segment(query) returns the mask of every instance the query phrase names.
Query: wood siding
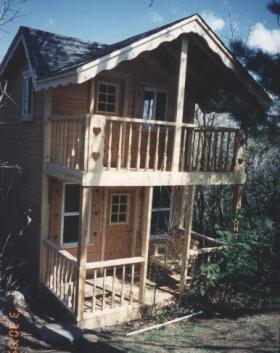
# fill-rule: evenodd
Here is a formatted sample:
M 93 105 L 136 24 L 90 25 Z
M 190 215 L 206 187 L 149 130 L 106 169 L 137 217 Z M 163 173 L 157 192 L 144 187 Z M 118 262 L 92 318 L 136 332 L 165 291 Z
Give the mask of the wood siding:
M 27 62 L 22 52 L 18 53 L 15 58 L 13 68 L 7 72 L 5 77 L 8 81 L 8 92 L 14 102 L 7 100 L 5 105 L 0 111 L 0 120 L 4 122 L 0 129 L 0 155 L 2 160 L 7 161 L 11 164 L 17 164 L 22 168 L 25 175 L 25 186 L 21 194 L 21 200 L 25 209 L 30 209 L 30 216 L 32 220 L 26 231 L 23 241 L 23 254 L 28 256 L 32 270 L 31 273 L 36 277 L 36 268 L 38 268 L 38 258 L 40 223 L 41 193 L 42 179 L 43 145 L 43 129 L 44 107 L 44 92 L 33 93 L 32 102 L 32 121 L 24 122 L 21 120 L 22 98 L 22 72 L 28 68 Z

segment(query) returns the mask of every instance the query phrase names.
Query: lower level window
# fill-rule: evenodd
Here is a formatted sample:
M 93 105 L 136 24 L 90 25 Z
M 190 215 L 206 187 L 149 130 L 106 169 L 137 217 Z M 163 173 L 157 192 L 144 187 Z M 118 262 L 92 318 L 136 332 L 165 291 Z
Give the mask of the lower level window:
M 110 223 L 112 224 L 123 223 L 127 223 L 128 221 L 128 216 L 129 198 L 129 194 L 125 194 L 121 193 L 122 194 L 112 194 L 111 197 L 111 204 Z
M 170 213 L 171 193 L 171 189 L 168 187 L 154 187 L 153 198 L 152 216 L 151 225 L 151 237 L 156 236 L 164 235 L 168 234 L 170 226 Z
M 62 231 L 62 244 L 68 244 L 77 243 L 78 239 L 79 225 L 79 220 L 80 212 L 79 214 L 80 200 L 80 186 L 71 184 L 65 184 L 64 189 L 63 208 Z

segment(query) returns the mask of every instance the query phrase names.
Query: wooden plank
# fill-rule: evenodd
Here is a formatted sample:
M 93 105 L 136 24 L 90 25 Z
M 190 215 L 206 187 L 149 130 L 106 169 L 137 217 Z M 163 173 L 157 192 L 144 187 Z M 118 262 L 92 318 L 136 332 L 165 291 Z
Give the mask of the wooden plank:
M 116 259 L 103 261 L 89 262 L 88 262 L 86 266 L 87 270 L 92 269 L 101 269 L 106 268 L 119 266 L 126 265 L 142 263 L 146 260 L 142 257 L 129 257 L 131 258 Z
M 172 155 L 172 164 L 171 171 L 178 171 L 179 167 L 180 154 L 181 136 L 181 126 L 183 119 L 184 106 L 185 94 L 185 90 L 187 74 L 188 40 L 186 36 L 182 36 L 182 40 L 180 57 L 179 70 L 177 92 L 176 115 L 175 117 L 176 127 L 174 134 L 173 148 Z
M 233 195 L 232 210 L 232 232 L 234 237 L 236 237 L 238 232 L 238 213 L 241 207 L 242 198 L 243 186 L 244 185 L 234 185 Z
M 144 262 L 141 264 L 140 277 L 139 299 L 143 304 L 145 301 L 145 286 L 147 274 L 148 259 L 149 243 L 151 223 L 152 206 L 153 192 L 153 187 L 146 187 L 144 190 L 143 214 L 142 231 L 141 257 L 144 258 Z

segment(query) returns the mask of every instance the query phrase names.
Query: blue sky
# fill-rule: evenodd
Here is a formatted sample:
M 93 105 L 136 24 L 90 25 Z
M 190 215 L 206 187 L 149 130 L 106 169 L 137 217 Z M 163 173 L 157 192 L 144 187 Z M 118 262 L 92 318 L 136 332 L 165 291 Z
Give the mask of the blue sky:
M 107 43 L 111 43 L 195 13 L 201 14 L 226 44 L 232 36 L 231 28 L 235 28 L 233 35 L 248 41 L 251 46 L 259 46 L 274 52 L 280 49 L 280 30 L 277 25 L 276 18 L 265 9 L 266 0 L 154 0 L 153 7 L 149 7 L 150 0 L 46 0 L 27 0 L 21 7 L 22 17 L 4 27 L 5 31 L 0 31 L 0 60 L 1 60 L 20 25 L 28 26 L 66 35 L 70 35 L 79 38 Z M 232 27 L 230 26 L 229 11 L 231 15 Z

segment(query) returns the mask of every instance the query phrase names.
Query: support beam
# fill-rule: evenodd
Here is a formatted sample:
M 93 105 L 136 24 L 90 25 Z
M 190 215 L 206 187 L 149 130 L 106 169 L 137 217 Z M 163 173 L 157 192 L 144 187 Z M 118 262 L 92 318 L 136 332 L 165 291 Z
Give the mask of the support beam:
M 182 42 L 179 67 L 178 83 L 177 92 L 176 115 L 175 121 L 176 123 L 176 127 L 174 135 L 173 150 L 172 168 L 171 168 L 173 172 L 178 170 L 179 166 L 181 141 L 181 133 L 182 129 L 181 125 L 183 121 L 184 106 L 185 94 L 186 76 L 187 72 L 187 67 L 188 45 L 188 40 L 184 35 L 182 38 Z
M 77 286 L 76 297 L 75 314 L 78 322 L 83 320 L 84 310 L 85 283 L 86 277 L 87 250 L 89 240 L 90 220 L 90 187 L 81 187 L 80 198 L 80 214 L 79 225 L 78 248 L 77 260 L 78 270 Z
M 151 219 L 152 207 L 153 191 L 153 187 L 146 187 L 144 190 L 143 214 L 142 231 L 142 236 L 141 255 L 145 260 L 141 265 L 140 278 L 139 301 L 143 303 L 145 302 L 145 286 L 147 274 L 148 260 L 149 243 L 150 235 Z
M 233 237 L 236 237 L 238 232 L 238 221 L 237 216 L 238 218 L 238 213 L 241 207 L 242 195 L 243 189 L 243 185 L 234 185 L 233 187 L 234 189 L 233 194 L 232 213 L 232 229 Z
M 48 239 L 49 233 L 49 177 L 44 173 L 44 169 L 45 163 L 49 161 L 50 155 L 50 127 L 48 119 L 51 115 L 52 101 L 52 94 L 50 89 L 44 94 L 44 126 L 43 124 L 44 132 L 43 159 L 42 183 L 41 202 L 41 214 L 40 237 L 39 273 L 38 280 L 38 290 L 40 286 L 40 283 L 44 283 L 47 259 L 48 254 L 45 246 L 43 243 L 44 239 Z
M 189 253 L 191 241 L 192 223 L 193 213 L 193 209 L 195 193 L 195 186 L 191 186 L 187 187 L 187 192 L 185 195 L 186 200 L 185 215 L 185 231 L 184 238 L 183 251 L 183 255 L 181 269 L 180 292 L 180 294 L 182 294 L 185 288 L 186 283 L 186 279 L 188 268 L 188 263 Z

